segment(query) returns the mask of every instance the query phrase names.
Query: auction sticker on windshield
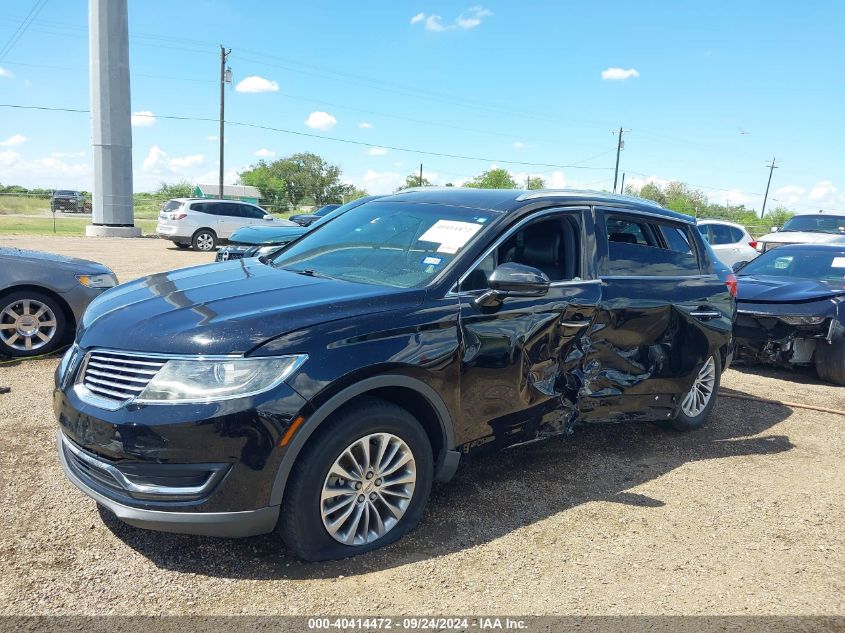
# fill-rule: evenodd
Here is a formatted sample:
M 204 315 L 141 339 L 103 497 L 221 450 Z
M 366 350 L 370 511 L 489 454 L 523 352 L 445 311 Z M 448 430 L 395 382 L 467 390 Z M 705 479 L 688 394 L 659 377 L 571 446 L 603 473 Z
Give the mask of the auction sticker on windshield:
M 451 220 L 439 220 L 434 224 L 418 239 L 439 244 L 437 252 L 450 254 L 454 254 L 470 240 L 476 232 L 482 228 L 481 224 Z

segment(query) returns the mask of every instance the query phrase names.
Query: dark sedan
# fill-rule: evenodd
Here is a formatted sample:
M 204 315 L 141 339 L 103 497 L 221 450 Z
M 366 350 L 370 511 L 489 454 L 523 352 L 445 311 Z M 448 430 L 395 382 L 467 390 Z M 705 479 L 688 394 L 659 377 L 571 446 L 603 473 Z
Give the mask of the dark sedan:
M 821 379 L 845 385 L 845 308 L 845 246 L 821 245 L 789 245 L 768 251 L 738 271 L 738 314 L 734 333 L 738 348 L 738 356 L 749 361 L 789 366 L 814 366 Z
M 290 220 L 302 226 L 308 226 L 342 205 L 330 204 L 322 207 L 313 213 L 309 214 L 299 214 L 288 217 Z

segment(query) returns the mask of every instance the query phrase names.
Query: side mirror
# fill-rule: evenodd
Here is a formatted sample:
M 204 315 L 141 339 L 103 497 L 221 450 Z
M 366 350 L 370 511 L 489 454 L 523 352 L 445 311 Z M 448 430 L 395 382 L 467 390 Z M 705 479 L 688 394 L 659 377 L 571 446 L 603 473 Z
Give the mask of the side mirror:
M 267 214 L 269 215 L 265 215 L 263 219 L 266 221 L 272 221 L 274 220 L 274 216 Z
M 547 294 L 550 286 L 550 281 L 546 274 L 536 268 L 516 263 L 510 262 L 499 265 L 491 274 L 488 279 L 490 290 L 479 296 L 475 301 L 475 305 L 479 307 L 491 307 L 500 305 L 506 297 L 540 297 Z
M 748 262 L 744 261 L 733 263 L 732 270 L 735 273 L 737 273 L 746 266 Z
M 771 228 L 771 232 L 776 232 L 780 229 L 779 228 L 778 226 L 774 226 L 772 227 Z

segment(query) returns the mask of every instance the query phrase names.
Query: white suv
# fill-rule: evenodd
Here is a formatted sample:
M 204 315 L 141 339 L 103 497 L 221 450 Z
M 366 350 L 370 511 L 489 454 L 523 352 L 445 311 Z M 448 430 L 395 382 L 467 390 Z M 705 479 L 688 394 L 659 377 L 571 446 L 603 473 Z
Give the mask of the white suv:
M 160 212 L 156 231 L 159 237 L 173 241 L 179 248 L 192 248 L 202 251 L 212 251 L 220 241 L 226 240 L 238 229 L 251 225 L 299 226 L 287 220 L 278 220 L 261 208 L 249 203 L 233 200 L 178 198 L 167 202 Z
M 745 264 L 757 257 L 759 253 L 755 250 L 756 244 L 754 239 L 742 225 L 720 220 L 705 220 L 697 221 L 698 230 L 710 245 L 717 256 L 722 262 L 730 267 L 734 267 L 738 264 Z

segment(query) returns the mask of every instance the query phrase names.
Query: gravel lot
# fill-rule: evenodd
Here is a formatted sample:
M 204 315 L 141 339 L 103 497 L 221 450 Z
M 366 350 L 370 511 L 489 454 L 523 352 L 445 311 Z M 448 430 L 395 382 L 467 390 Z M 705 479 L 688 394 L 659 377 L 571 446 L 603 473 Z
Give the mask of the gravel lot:
M 275 535 L 232 541 L 145 532 L 98 514 L 96 506 L 63 478 L 56 458 L 50 393 L 56 358 L 0 365 L 0 383 L 13 389 L 0 397 L 0 561 L 0 614 L 407 614 L 771 614 L 812 615 L 845 613 L 845 461 L 845 416 L 721 397 L 706 429 L 688 434 L 672 433 L 647 425 L 581 427 L 572 436 L 526 446 L 463 465 L 454 481 L 436 488 L 420 527 L 394 546 L 355 559 L 327 564 L 302 564 L 291 556 Z M 210 261 L 211 255 L 177 250 L 163 241 L 71 238 L 0 238 L 0 243 L 91 258 L 111 266 L 123 282 L 152 272 Z M 845 389 L 819 383 L 812 374 L 765 369 L 731 369 L 722 378 L 725 392 L 783 399 L 845 410 Z

